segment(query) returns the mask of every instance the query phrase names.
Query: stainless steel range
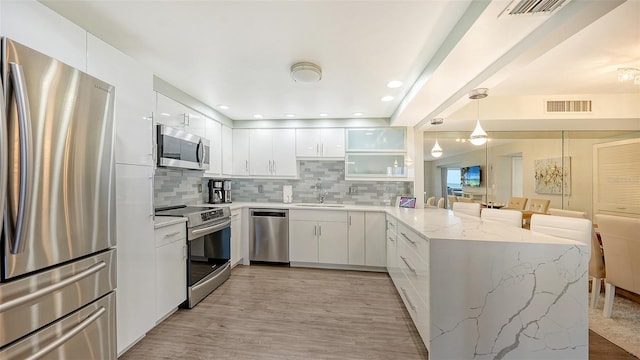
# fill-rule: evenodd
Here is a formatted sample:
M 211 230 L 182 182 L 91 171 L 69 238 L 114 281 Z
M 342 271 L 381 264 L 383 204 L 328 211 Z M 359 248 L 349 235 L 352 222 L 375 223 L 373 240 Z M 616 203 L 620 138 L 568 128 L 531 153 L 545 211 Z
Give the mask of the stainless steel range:
M 156 216 L 163 216 L 186 217 L 188 251 L 187 264 L 187 299 L 183 306 L 189 308 L 193 307 L 230 277 L 230 234 L 231 215 L 229 207 L 212 208 L 181 205 L 173 207 L 160 208 L 156 209 Z

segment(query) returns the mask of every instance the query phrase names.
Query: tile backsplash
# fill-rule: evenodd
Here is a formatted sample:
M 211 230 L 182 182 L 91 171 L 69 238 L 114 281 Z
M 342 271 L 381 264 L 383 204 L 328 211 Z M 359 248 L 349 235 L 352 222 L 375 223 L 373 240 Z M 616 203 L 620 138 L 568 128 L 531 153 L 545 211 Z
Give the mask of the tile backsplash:
M 160 207 L 185 204 L 190 205 L 200 204 L 207 201 L 208 194 L 206 186 L 206 181 L 203 181 L 202 172 L 167 168 L 158 168 L 155 170 L 154 185 L 154 192 L 155 208 Z M 199 186 L 202 187 L 202 193 L 199 192 Z
M 283 185 L 292 185 L 294 203 L 314 203 L 319 202 L 320 194 L 325 194 L 325 203 L 336 203 L 366 205 L 385 205 L 392 204 L 395 200 L 396 196 L 413 194 L 413 182 L 384 181 L 360 181 L 344 180 L 345 167 L 344 161 L 314 160 L 302 160 L 298 162 L 300 179 L 255 179 L 233 178 L 231 196 L 234 202 L 283 202 Z M 207 184 L 208 179 L 201 177 L 201 173 L 197 172 L 163 168 L 157 168 L 155 178 L 155 207 L 183 204 L 191 205 L 206 202 L 208 198 Z M 202 192 L 198 193 L 198 185 L 202 186 Z

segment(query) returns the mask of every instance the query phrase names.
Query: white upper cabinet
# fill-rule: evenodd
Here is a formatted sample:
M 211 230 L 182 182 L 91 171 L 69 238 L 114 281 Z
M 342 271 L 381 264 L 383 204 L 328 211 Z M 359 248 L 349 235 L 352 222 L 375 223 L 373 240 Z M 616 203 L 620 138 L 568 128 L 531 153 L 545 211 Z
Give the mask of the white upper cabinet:
M 205 171 L 205 175 L 220 175 L 222 170 L 222 127 L 220 123 L 211 119 L 207 118 L 205 120 L 205 136 L 209 141 L 209 161 L 210 169 Z
M 55 12 L 37 1 L 2 1 L 2 10 L 0 14 L 0 34 L 24 45 L 61 61 L 84 72 L 87 70 L 86 44 L 87 34 L 85 30 Z
M 296 129 L 296 156 L 306 158 L 344 158 L 345 152 L 345 142 L 344 129 Z
M 250 166 L 249 162 L 250 148 L 250 133 L 249 129 L 233 129 L 232 132 L 233 137 L 232 146 L 232 174 L 235 175 L 245 176 L 250 175 Z
M 348 152 L 406 152 L 406 132 L 405 128 L 376 128 L 366 129 L 354 128 L 346 130 L 346 147 Z
M 222 137 L 221 141 L 222 147 L 222 175 L 233 175 L 233 132 L 232 128 L 222 125 Z
M 154 166 L 153 126 L 152 117 L 154 106 L 153 74 L 144 67 L 129 57 L 89 33 L 87 39 L 87 72 L 91 75 L 116 86 L 115 112 L 116 132 L 115 158 L 117 163 L 124 164 Z
M 250 132 L 250 174 L 258 176 L 284 176 L 289 177 L 297 175 L 295 152 L 295 133 L 294 129 L 251 129 Z
M 193 110 L 186 106 L 160 93 L 157 93 L 157 98 L 156 109 L 157 113 L 156 122 L 162 124 L 181 129 L 189 133 L 202 137 L 206 137 L 206 116 Z

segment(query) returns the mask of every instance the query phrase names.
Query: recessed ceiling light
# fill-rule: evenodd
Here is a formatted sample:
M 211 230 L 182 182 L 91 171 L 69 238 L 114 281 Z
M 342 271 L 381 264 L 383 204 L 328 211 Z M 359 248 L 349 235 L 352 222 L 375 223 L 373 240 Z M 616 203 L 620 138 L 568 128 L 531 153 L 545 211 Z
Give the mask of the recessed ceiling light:
M 259 119 L 263 118 L 263 115 L 259 114 L 254 114 L 253 117 Z
M 221 104 L 216 106 L 219 107 L 217 108 L 224 110 L 226 110 L 230 108 L 226 105 Z
M 386 102 L 388 102 L 394 100 L 394 97 L 389 95 L 385 96 L 384 95 L 381 99 L 381 101 Z
M 394 80 L 393 81 L 389 81 L 386 86 L 389 88 L 398 88 L 402 86 L 403 84 L 403 82 L 402 81 Z
M 170 116 L 170 114 L 165 112 L 161 113 L 162 116 Z
M 361 116 L 364 114 L 361 112 L 355 112 L 351 115 L 356 116 Z
M 326 113 L 320 113 L 319 116 L 324 117 L 326 117 L 330 114 Z
M 296 115 L 292 113 L 288 113 L 284 115 L 288 118 L 294 118 Z

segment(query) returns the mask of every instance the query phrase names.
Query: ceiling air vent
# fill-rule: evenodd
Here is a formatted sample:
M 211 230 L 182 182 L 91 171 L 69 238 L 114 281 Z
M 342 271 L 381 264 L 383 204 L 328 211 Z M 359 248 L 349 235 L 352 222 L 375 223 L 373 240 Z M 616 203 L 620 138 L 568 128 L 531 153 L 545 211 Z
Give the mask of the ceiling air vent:
M 571 0 L 513 0 L 500 15 L 521 15 L 544 14 L 550 14 Z
M 592 112 L 592 100 L 546 100 L 546 113 L 588 113 Z

